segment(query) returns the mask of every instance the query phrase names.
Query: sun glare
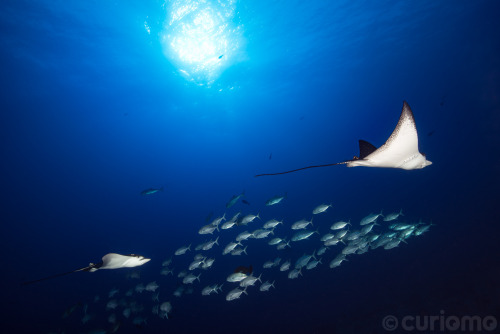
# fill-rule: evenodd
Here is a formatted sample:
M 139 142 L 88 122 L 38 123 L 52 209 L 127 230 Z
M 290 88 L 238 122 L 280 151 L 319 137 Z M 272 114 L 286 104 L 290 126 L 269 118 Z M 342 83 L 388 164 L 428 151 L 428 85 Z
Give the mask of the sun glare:
M 233 21 L 235 14 L 236 0 L 220 0 L 216 1 L 202 0 L 175 0 L 166 3 L 167 17 L 161 38 L 165 54 L 168 58 L 188 80 L 200 85 L 210 85 L 220 76 L 222 72 L 234 63 L 242 43 L 241 26 L 236 26 Z

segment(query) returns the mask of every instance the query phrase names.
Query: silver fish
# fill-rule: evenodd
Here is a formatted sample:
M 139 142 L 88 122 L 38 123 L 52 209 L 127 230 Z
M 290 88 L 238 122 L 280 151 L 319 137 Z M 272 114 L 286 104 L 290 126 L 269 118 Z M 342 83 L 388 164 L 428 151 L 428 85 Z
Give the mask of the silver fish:
M 318 231 L 311 231 L 305 230 L 303 231 L 302 231 L 295 233 L 291 240 L 292 241 L 298 241 L 308 239 L 312 234 L 316 233 L 320 234 L 319 233 Z
M 183 282 L 185 284 L 191 284 L 197 279 L 199 282 L 200 280 L 201 273 L 197 276 L 192 275 L 194 274 L 188 274 L 188 275 L 184 277 Z
M 399 213 L 391 213 L 387 215 L 383 218 L 383 221 L 391 221 L 396 220 L 399 216 L 403 215 L 403 210 L 401 209 Z
M 231 301 L 237 299 L 239 299 L 242 293 L 244 293 L 248 295 L 247 291 L 246 293 L 246 288 L 243 290 L 238 289 L 240 288 L 236 288 L 232 290 L 227 294 L 226 299 L 227 301 Z
M 298 221 L 293 224 L 292 223 L 291 229 L 295 230 L 304 229 L 310 224 L 312 227 L 312 219 L 309 221 L 307 221 L 303 219 L 303 220 Z
M 191 244 L 189 246 L 185 246 L 181 247 L 180 248 L 176 250 L 174 254 L 177 255 L 182 255 L 186 253 L 186 252 L 190 250 Z
M 378 217 L 382 216 L 383 218 L 382 211 L 378 214 L 370 214 L 365 217 L 361 220 L 360 225 L 366 225 L 376 221 Z
M 324 212 L 329 209 L 332 205 L 330 204 L 322 204 L 313 209 L 312 213 L 315 214 L 319 214 Z
M 265 281 L 267 282 L 262 283 L 259 289 L 261 291 L 270 291 L 268 290 L 272 287 L 275 288 L 274 284 L 275 282 L 274 280 L 271 284 L 269 281 Z
M 283 196 L 275 196 L 266 201 L 265 205 L 268 206 L 270 206 L 275 205 L 279 203 L 284 199 L 286 198 L 286 194 Z
M 244 273 L 240 272 L 235 272 L 237 273 L 233 273 L 227 277 L 227 281 L 230 282 L 239 282 L 246 278 L 248 275 Z
M 241 281 L 240 282 L 240 287 L 241 287 L 245 288 L 249 286 L 253 286 L 256 282 L 257 280 L 262 283 L 261 278 L 262 274 L 260 274 L 259 277 L 254 277 L 256 276 L 250 275 L 248 276 Z
M 236 242 L 230 242 L 225 248 L 223 251 L 223 255 L 225 255 L 231 252 L 235 248 L 239 245 L 239 246 L 243 246 L 242 245 L 240 242 L 234 243 Z
M 276 219 L 272 219 L 265 223 L 263 226 L 264 229 L 271 229 L 275 228 L 278 224 L 283 224 L 283 221 L 277 221 Z
M 239 199 L 245 195 L 245 194 L 244 190 L 241 194 L 237 195 L 233 195 L 233 196 L 226 204 L 226 208 L 229 208 L 236 204 Z
M 349 220 L 348 222 L 342 221 L 337 222 L 333 224 L 332 225 L 330 228 L 332 230 L 338 230 L 343 228 L 347 225 L 351 225 Z

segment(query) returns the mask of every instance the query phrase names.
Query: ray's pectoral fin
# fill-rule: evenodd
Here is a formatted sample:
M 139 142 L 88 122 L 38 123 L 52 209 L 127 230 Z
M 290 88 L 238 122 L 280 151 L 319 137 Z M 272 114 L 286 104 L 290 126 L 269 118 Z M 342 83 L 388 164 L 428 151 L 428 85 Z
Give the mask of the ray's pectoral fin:
M 370 143 L 364 140 L 359 140 L 359 148 L 360 154 L 359 159 L 363 159 L 371 154 L 377 150 L 377 148 L 373 145 Z
M 404 101 L 403 106 L 399 120 L 394 130 L 388 139 L 381 147 L 377 148 L 367 142 L 363 141 L 359 142 L 361 155 L 358 160 L 347 163 L 348 167 L 364 166 L 369 167 L 396 168 L 409 170 L 416 169 L 421 169 L 433 163 L 425 159 L 425 156 L 420 153 L 418 147 L 418 135 L 415 121 L 413 113 L 408 103 Z

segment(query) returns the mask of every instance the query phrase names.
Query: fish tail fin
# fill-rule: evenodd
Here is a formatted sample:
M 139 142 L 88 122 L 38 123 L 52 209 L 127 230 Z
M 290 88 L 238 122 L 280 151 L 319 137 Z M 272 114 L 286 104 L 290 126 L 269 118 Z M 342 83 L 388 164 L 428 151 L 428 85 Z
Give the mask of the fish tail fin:
M 260 280 L 258 281 L 262 283 L 261 279 L 262 274 L 262 272 L 259 276 L 258 278 L 257 276 L 257 280 Z
M 401 207 L 399 214 L 400 215 L 404 216 L 403 211 L 403 210 Z
M 201 273 L 195 278 L 200 282 L 200 279 Z
M 218 236 L 215 241 L 215 244 L 219 245 L 218 242 L 219 236 Z
M 318 261 L 319 264 L 322 264 L 321 260 L 323 259 L 321 257 Z
M 310 221 L 311 226 L 315 226 L 313 224 L 313 216 Z
M 248 295 L 247 291 L 246 293 L 247 286 L 246 286 L 242 292 Z
M 192 251 L 191 250 L 190 248 L 192 244 L 189 244 L 188 248 L 186 249 L 188 250 Z
M 315 254 L 316 250 L 314 250 L 312 255 L 312 259 L 313 258 L 316 260 Z
M 247 256 L 248 254 L 246 251 L 246 250 L 248 246 L 249 245 L 245 246 L 243 250 L 241 251 L 244 252 Z
M 274 283 L 275 285 L 275 280 L 272 281 L 274 282 L 270 285 L 274 288 L 275 288 Z

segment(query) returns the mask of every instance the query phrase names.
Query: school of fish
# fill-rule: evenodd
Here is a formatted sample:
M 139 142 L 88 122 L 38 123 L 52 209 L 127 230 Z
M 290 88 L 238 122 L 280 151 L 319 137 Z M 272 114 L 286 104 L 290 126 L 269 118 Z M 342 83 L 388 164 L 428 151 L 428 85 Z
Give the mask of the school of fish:
M 334 219 L 333 204 L 321 204 L 310 211 L 310 216 L 292 221 L 286 221 L 277 217 L 262 217 L 259 212 L 247 213 L 238 212 L 228 216 L 227 212 L 198 228 L 198 235 L 206 239 L 196 244 L 191 242 L 179 246 L 162 263 L 158 262 L 160 276 L 156 281 L 140 282 L 140 272 L 134 271 L 127 273 L 127 281 L 132 283 L 127 290 L 111 289 L 107 296 L 95 296 L 94 300 L 85 304 L 79 303 L 68 308 L 63 317 L 68 317 L 81 307 L 83 311 L 80 323 L 85 324 L 95 321 L 97 314 L 102 317 L 102 309 L 107 313 L 107 330 L 95 330 L 91 333 L 115 333 L 127 321 L 137 327 L 146 327 L 150 318 L 168 319 L 177 300 L 188 294 L 199 294 L 201 298 L 222 298 L 231 303 L 251 293 L 266 293 L 278 287 L 280 279 L 296 279 L 309 275 L 314 275 L 313 270 L 321 266 L 327 266 L 332 270 L 337 270 L 345 261 L 354 262 L 357 256 L 378 249 L 390 250 L 407 243 L 410 238 L 417 237 L 428 231 L 433 224 L 407 221 L 402 210 L 385 214 L 381 212 L 368 214 L 357 223 L 346 220 Z M 207 273 L 220 262 L 226 262 L 227 257 L 234 257 L 238 263 L 253 264 L 253 272 L 234 271 L 234 267 L 217 267 L 218 280 Z M 253 263 L 252 250 L 264 248 L 277 255 L 261 263 Z M 302 256 L 294 258 L 286 251 L 305 244 L 308 249 Z M 286 195 L 278 195 L 265 202 L 265 206 L 281 205 L 286 199 Z M 245 192 L 231 197 L 225 208 L 233 207 Z M 137 296 L 141 296 L 141 302 L 137 302 Z

